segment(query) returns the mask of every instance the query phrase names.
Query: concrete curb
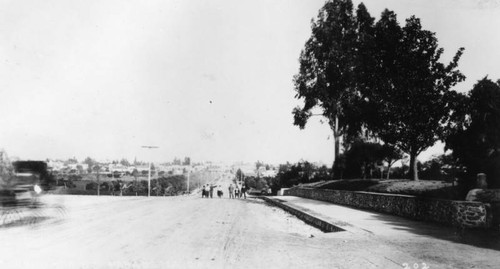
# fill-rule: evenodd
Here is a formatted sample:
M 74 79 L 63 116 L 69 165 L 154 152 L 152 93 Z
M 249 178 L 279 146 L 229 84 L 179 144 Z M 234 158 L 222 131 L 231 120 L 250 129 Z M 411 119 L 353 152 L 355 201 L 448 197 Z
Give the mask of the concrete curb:
M 258 197 L 270 204 L 281 208 L 302 220 L 308 224 L 317 228 L 325 232 L 335 232 L 346 231 L 338 226 L 336 226 L 329 222 L 317 217 L 305 212 L 290 205 L 288 205 L 275 199 L 267 197 Z

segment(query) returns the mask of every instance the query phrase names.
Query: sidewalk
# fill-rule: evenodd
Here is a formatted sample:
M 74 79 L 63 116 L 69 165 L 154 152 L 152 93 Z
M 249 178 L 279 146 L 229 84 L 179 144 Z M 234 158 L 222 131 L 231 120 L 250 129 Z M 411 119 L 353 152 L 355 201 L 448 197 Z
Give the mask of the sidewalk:
M 444 226 L 437 224 L 416 221 L 396 216 L 338 205 L 322 201 L 315 200 L 292 196 L 280 196 L 278 197 L 267 197 L 283 204 L 314 216 L 352 233 L 369 235 L 398 237 L 410 236 L 414 235 L 416 229 L 419 234 L 425 234 L 431 236 L 441 236 L 455 237 L 455 228 Z M 412 229 L 404 229 L 405 226 Z
M 264 199 L 279 206 L 304 220 L 304 215 L 313 217 L 345 231 L 328 233 L 330 237 L 355 238 L 362 240 L 379 242 L 380 248 L 389 247 L 412 257 L 420 257 L 415 262 L 425 262 L 432 264 L 448 264 L 447 268 L 470 267 L 465 264 L 482 265 L 477 268 L 492 266 L 500 253 L 500 234 L 490 231 L 467 231 L 463 234 L 457 233 L 456 228 L 420 221 L 416 221 L 404 218 L 371 211 L 357 209 L 321 201 L 292 196 L 265 197 Z M 478 261 L 491 261 L 482 264 Z

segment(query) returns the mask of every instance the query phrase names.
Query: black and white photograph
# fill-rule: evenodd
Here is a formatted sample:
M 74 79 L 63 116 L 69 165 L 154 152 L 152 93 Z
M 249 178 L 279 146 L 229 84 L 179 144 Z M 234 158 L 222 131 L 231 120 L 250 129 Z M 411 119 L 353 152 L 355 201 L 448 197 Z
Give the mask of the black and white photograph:
M 0 269 L 223 268 L 227 269 L 284 268 L 336 269 L 397 268 L 407 269 L 500 268 L 500 0 L 43 0 L 0 0 Z

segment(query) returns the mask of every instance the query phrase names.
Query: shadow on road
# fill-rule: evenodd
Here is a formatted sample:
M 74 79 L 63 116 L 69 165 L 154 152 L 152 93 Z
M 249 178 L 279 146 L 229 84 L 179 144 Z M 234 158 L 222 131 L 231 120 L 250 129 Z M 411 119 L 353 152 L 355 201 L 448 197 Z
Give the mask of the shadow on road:
M 492 230 L 474 229 L 466 229 L 462 230 L 457 228 L 443 225 L 436 223 L 429 223 L 421 221 L 409 220 L 399 217 L 384 214 L 376 212 L 368 211 L 369 212 L 376 213 L 374 218 L 396 227 L 395 229 L 401 230 L 422 236 L 426 236 L 457 243 L 471 245 L 477 247 L 496 250 L 500 250 L 500 232 Z M 410 224 L 416 223 L 415 227 Z

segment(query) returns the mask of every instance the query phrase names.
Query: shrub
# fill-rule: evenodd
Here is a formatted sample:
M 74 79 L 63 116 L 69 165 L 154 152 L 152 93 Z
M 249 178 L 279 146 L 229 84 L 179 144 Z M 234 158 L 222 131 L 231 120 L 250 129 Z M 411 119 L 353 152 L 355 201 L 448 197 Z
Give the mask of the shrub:
M 86 184 L 85 189 L 86 190 L 97 190 L 97 183 L 93 182 Z

